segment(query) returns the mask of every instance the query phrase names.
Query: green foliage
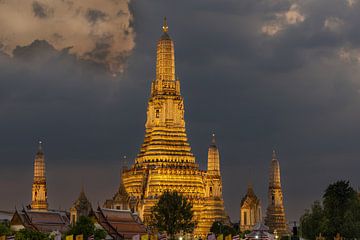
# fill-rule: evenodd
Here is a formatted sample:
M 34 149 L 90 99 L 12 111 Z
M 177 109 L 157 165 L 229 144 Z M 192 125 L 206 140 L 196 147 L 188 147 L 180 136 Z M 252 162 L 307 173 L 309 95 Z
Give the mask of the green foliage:
M 311 208 L 311 211 L 307 210 L 300 220 L 301 224 L 301 228 L 302 236 L 307 239 L 315 239 L 320 233 L 324 233 L 325 231 L 325 224 L 326 220 L 322 206 L 320 202 L 319 201 L 315 201 Z
M 241 239 L 245 239 L 245 236 L 250 233 L 252 232 L 249 230 L 245 230 L 244 232 L 240 232 L 239 235 L 239 236 Z
M 107 235 L 106 231 L 102 229 L 95 229 L 94 234 L 94 239 L 97 240 L 105 239 L 105 238 Z
M 217 221 L 215 221 L 212 225 L 210 229 L 210 232 L 214 233 L 216 235 L 223 234 L 225 236 L 230 235 L 228 234 L 234 235 L 238 234 L 238 232 L 233 226 L 225 225 L 221 222 Z
M 12 234 L 12 230 L 11 232 L 10 227 L 8 223 L 0 223 L 0 236 L 8 236 Z
M 174 191 L 175 192 L 166 191 L 160 198 L 157 204 L 153 206 L 151 210 L 152 214 L 150 220 L 150 226 L 156 229 L 157 231 L 162 232 L 166 231 L 169 235 L 172 240 L 175 235 L 181 231 L 185 233 L 189 233 L 193 232 L 196 224 L 193 220 L 193 215 L 192 206 L 190 202 L 188 202 L 186 198 L 180 194 Z
M 316 202 L 312 205 L 311 211 L 307 210 L 300 220 L 300 228 L 302 236 L 307 239 L 315 239 L 320 233 L 328 239 L 332 239 L 337 233 L 346 238 L 360 238 L 360 201 L 357 193 L 350 185 L 348 181 L 337 181 L 327 187 L 323 196 L 323 204 Z
M 96 229 L 94 223 L 93 219 L 89 218 L 90 217 L 81 216 L 74 226 L 68 231 L 66 235 L 74 235 L 74 236 L 82 234 L 84 239 L 87 239 L 89 236 L 94 235 L 94 237 L 96 240 L 105 238 L 107 234 L 105 233 L 107 232 L 102 229 Z
M 15 240 L 49 240 L 48 235 L 40 232 L 28 229 L 21 229 L 20 231 L 16 232 L 15 236 Z

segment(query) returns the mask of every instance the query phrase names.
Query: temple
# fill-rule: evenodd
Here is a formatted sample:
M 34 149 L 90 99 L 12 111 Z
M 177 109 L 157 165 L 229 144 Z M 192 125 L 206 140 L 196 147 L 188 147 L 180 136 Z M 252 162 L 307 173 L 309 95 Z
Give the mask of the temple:
M 272 157 L 270 173 L 269 185 L 268 192 L 268 204 L 266 216 L 265 220 L 265 224 L 269 227 L 269 231 L 274 234 L 279 236 L 283 236 L 289 234 L 288 226 L 287 225 L 285 215 L 285 211 L 283 203 L 283 197 L 281 185 L 280 172 L 280 166 L 275 150 L 273 150 Z
M 262 221 L 262 213 L 260 200 L 258 198 L 255 194 L 253 188 L 251 184 L 249 184 L 248 189 L 246 194 L 241 201 L 240 208 L 240 231 L 244 232 L 245 231 L 249 231 L 253 230 L 254 226 Z
M 92 206 L 85 194 L 84 188 L 82 187 L 80 194 L 78 198 L 70 209 L 70 222 L 73 226 L 78 221 L 81 216 L 89 216 L 89 215 L 92 211 Z
M 193 204 L 194 218 L 198 223 L 194 233 L 195 236 L 204 236 L 208 233 L 213 222 L 218 221 L 227 222 L 228 218 L 225 212 L 223 203 L 219 153 L 214 140 L 209 149 L 208 164 L 208 171 L 200 170 L 193 154 L 187 138 L 184 115 L 184 105 L 183 98 L 180 92 L 180 80 L 175 78 L 175 63 L 174 44 L 168 33 L 168 26 L 165 18 L 163 28 L 163 33 L 157 44 L 156 77 L 151 84 L 151 91 L 147 109 L 147 117 L 145 125 L 145 138 L 133 165 L 128 170 L 123 171 L 122 178 L 125 189 L 130 198 L 136 201 L 134 209 L 145 223 L 149 220 L 151 209 L 165 190 L 176 191 L 184 195 Z
M 31 210 L 48 211 L 47 194 L 46 182 L 45 169 L 45 162 L 44 153 L 42 147 L 42 142 L 40 141 L 39 143 L 38 150 L 35 157 L 34 166 L 34 176 L 32 188 L 32 195 Z

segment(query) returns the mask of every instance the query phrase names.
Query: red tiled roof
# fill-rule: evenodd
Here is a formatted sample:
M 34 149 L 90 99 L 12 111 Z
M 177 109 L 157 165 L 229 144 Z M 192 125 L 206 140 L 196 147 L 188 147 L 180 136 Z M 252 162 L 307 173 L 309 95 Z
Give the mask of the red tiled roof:
M 147 233 L 146 227 L 141 223 L 137 221 L 137 217 L 129 210 L 120 210 L 110 209 L 98 208 L 96 215 L 99 220 L 99 222 L 105 229 L 110 227 L 114 230 L 119 234 L 126 238 L 130 238 L 135 235 L 139 234 L 143 234 Z
M 66 212 L 56 211 L 28 211 L 24 209 L 22 211 L 18 211 L 14 213 L 19 215 L 21 221 L 25 228 L 29 228 L 43 232 L 50 232 L 58 230 L 58 231 L 63 232 L 68 231 L 70 222 Z

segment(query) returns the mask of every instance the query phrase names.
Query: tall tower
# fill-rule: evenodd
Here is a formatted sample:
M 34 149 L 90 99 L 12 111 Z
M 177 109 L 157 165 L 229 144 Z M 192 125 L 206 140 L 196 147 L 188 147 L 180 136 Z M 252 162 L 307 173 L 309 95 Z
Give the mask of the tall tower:
M 176 191 L 185 196 L 193 204 L 194 220 L 199 222 L 203 215 L 204 206 L 207 198 L 206 187 L 207 172 L 199 169 L 187 138 L 184 116 L 184 105 L 183 98 L 180 91 L 180 83 L 179 79 L 175 78 L 175 65 L 174 44 L 169 35 L 169 29 L 165 18 L 164 21 L 162 35 L 157 43 L 156 73 L 156 77 L 151 83 L 151 90 L 147 110 L 147 117 L 145 125 L 145 135 L 143 143 L 133 165 L 122 173 L 124 188 L 132 201 L 136 201 L 136 210 L 146 224 L 151 214 L 151 207 L 157 203 L 159 197 L 166 191 Z M 211 227 L 201 227 L 200 222 L 195 230 L 195 235 L 200 236 L 205 236 Z M 218 172 L 219 177 L 221 175 L 219 167 L 214 173 Z M 211 218 L 213 222 L 215 218 L 213 214 Z
M 214 221 L 222 222 L 224 224 L 229 224 L 229 219 L 225 212 L 223 199 L 222 194 L 222 181 L 220 169 L 220 157 L 219 150 L 216 143 L 215 134 L 212 134 L 212 140 L 208 150 L 207 172 L 205 180 L 206 188 L 205 187 L 206 192 L 204 205 L 201 220 L 199 220 L 198 225 L 201 228 L 205 229 L 210 229 Z
M 47 194 L 46 182 L 45 169 L 45 161 L 43 149 L 41 140 L 39 143 L 38 150 L 35 157 L 34 166 L 34 176 L 32 188 L 32 200 L 31 207 L 33 210 L 48 211 Z
M 281 187 L 280 172 L 280 167 L 279 162 L 277 158 L 275 150 L 273 150 L 272 157 L 270 173 L 269 185 L 268 192 L 268 204 L 266 216 L 265 220 L 265 224 L 269 227 L 270 232 L 276 233 L 281 236 L 289 233 L 287 223 L 286 225 L 285 210 L 283 204 L 283 196 Z

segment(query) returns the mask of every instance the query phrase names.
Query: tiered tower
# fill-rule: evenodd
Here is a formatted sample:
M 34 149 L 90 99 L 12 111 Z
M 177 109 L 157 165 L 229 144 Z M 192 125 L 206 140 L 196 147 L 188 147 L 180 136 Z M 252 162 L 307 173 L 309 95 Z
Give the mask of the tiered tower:
M 229 219 L 225 212 L 224 208 L 224 204 L 222 194 L 222 181 L 220 169 L 220 157 L 219 150 L 216 143 L 215 134 L 212 134 L 212 140 L 210 145 L 208 149 L 207 173 L 205 177 L 205 188 L 206 192 L 204 205 L 201 216 L 201 219 L 198 224 L 202 231 L 205 231 L 210 229 L 214 221 L 218 221 L 229 225 Z
M 34 176 L 32 188 L 32 200 L 31 207 L 33 210 L 48 211 L 47 194 L 46 182 L 45 169 L 45 161 L 44 154 L 42 146 L 42 142 L 40 141 L 39 143 L 38 150 L 35 157 L 34 166 Z
M 165 190 L 178 191 L 188 198 L 193 205 L 194 217 L 199 223 L 195 231 L 195 235 L 206 235 L 209 230 L 200 226 L 200 219 L 202 219 L 202 212 L 207 195 L 206 190 L 207 172 L 200 170 L 188 142 L 185 126 L 183 97 L 180 92 L 180 81 L 175 78 L 175 65 L 174 44 L 168 33 L 168 27 L 165 18 L 163 28 L 163 33 L 157 44 L 156 79 L 151 82 L 151 92 L 147 110 L 147 118 L 145 126 L 145 138 L 134 164 L 129 170 L 123 172 L 123 182 L 126 190 L 130 197 L 137 200 L 137 211 L 145 223 L 147 222 L 151 213 L 151 209 Z
M 262 220 L 262 216 L 261 205 L 260 201 L 256 195 L 255 194 L 253 188 L 251 184 L 249 184 L 246 195 L 244 197 L 241 201 L 240 210 L 240 229 L 241 231 L 252 230 L 256 224 L 261 222 Z
M 286 223 L 285 210 L 283 204 L 283 196 L 281 187 L 280 172 L 280 167 L 279 162 L 277 158 L 275 150 L 273 150 L 272 157 L 270 174 L 268 194 L 268 203 L 267 212 L 265 220 L 265 224 L 269 227 L 270 232 L 274 233 L 280 236 L 289 234 L 288 227 Z

